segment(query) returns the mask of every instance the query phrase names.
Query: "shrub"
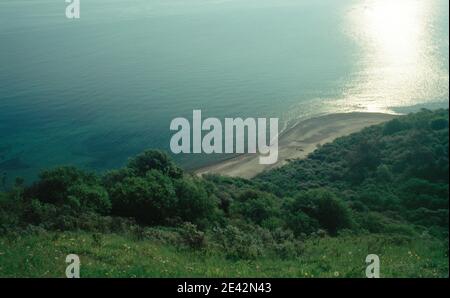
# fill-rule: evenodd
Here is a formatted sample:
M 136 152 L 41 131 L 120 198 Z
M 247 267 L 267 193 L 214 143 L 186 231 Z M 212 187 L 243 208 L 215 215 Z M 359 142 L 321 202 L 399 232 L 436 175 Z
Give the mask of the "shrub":
M 301 255 L 304 251 L 304 244 L 300 240 L 296 239 L 292 231 L 280 228 L 278 228 L 272 232 L 272 235 L 274 243 L 273 248 L 276 255 L 282 259 L 295 258 Z
M 384 125 L 383 134 L 386 135 L 391 135 L 396 133 L 407 128 L 408 128 L 407 125 L 400 120 L 398 119 L 394 119 L 390 121 L 389 121 L 385 124 Z
M 177 200 L 174 188 L 171 179 L 160 172 L 155 170 L 150 170 L 145 177 L 128 177 L 111 188 L 110 193 L 112 204 L 112 212 L 116 215 L 135 218 L 138 222 L 146 224 L 159 224 L 163 223 L 170 217 L 174 215 L 177 205 Z
M 75 203 L 77 206 L 79 211 L 83 212 L 90 211 L 105 215 L 110 213 L 111 207 L 111 202 L 109 198 L 108 194 L 104 188 L 98 185 L 93 185 L 79 184 L 73 186 L 69 188 L 68 193 L 68 197 L 69 201 Z
M 262 243 L 253 235 L 244 232 L 238 228 L 231 225 L 229 225 L 224 228 L 216 228 L 214 237 L 221 246 L 224 251 L 227 258 L 234 259 L 254 259 L 257 257 L 262 255 Z
M 288 225 L 288 227 L 298 236 L 302 234 L 302 233 L 309 234 L 317 230 L 319 226 L 319 224 L 317 220 L 310 217 L 304 213 L 300 211 L 294 214 L 290 213 L 287 219 Z
M 194 249 L 198 249 L 202 248 L 206 245 L 205 236 L 204 232 L 198 230 L 196 225 L 192 224 L 193 223 L 185 222 L 181 227 L 180 234 L 183 240 L 183 243 L 189 247 Z
M 52 170 L 43 171 L 40 175 L 39 179 L 33 186 L 25 190 L 25 197 L 29 200 L 36 199 L 43 203 L 48 203 L 60 207 L 60 211 L 68 212 L 72 214 L 82 212 L 97 212 L 101 214 L 109 214 L 111 207 L 111 203 L 105 189 L 100 185 L 100 181 L 96 175 L 82 171 L 74 167 L 59 167 Z
M 213 216 L 218 205 L 216 198 L 208 194 L 207 190 L 199 179 L 189 177 L 189 178 L 178 179 L 174 181 L 174 186 L 177 198 L 176 214 L 183 220 L 199 224 Z
M 285 241 L 278 243 L 277 242 L 274 246 L 275 254 L 279 257 L 283 259 L 289 259 L 299 257 L 304 251 L 304 247 L 303 243 L 297 240 L 294 239 L 290 241 Z
M 18 198 L 10 194 L 0 192 L 0 235 L 7 233 L 7 231 L 14 228 L 18 226 L 22 223 L 20 217 L 21 201 L 21 197 Z
M 351 226 L 352 222 L 351 213 L 345 203 L 336 196 L 333 192 L 322 189 L 317 189 L 300 193 L 296 198 L 294 203 L 295 209 L 302 211 L 317 221 L 321 227 L 325 228 L 331 235 L 335 235 L 339 229 L 347 228 Z
M 147 239 L 155 240 L 163 244 L 168 244 L 176 246 L 180 245 L 180 243 L 184 243 L 184 242 L 180 234 L 179 230 L 173 228 L 161 227 L 146 227 L 144 231 L 145 237 Z
M 448 128 L 449 124 L 448 120 L 444 118 L 437 118 L 439 119 L 435 119 L 430 122 L 430 127 L 434 130 L 441 130 L 447 128 Z
M 55 219 L 59 216 L 58 211 L 55 205 L 44 203 L 36 199 L 32 199 L 29 203 L 25 205 L 22 214 L 22 221 L 34 225 L 38 225 L 42 224 L 46 228 L 52 228 L 54 224 Z
M 132 169 L 137 176 L 145 177 L 148 172 L 152 170 L 156 170 L 172 178 L 181 178 L 184 172 L 178 167 L 175 164 L 167 154 L 161 151 L 157 150 L 148 150 L 130 160 L 128 164 L 128 168 Z
M 280 204 L 279 200 L 274 196 L 268 193 L 258 191 L 254 190 L 245 190 L 234 202 L 234 211 L 239 214 L 243 215 L 245 219 L 249 220 L 257 224 L 261 224 L 264 221 L 279 216 Z
M 96 184 L 97 180 L 94 174 L 87 173 L 74 167 L 60 167 L 53 169 L 44 171 L 40 173 L 38 181 L 24 193 L 28 197 L 34 197 L 43 202 L 60 205 L 65 203 L 69 195 L 69 188 L 78 184 Z

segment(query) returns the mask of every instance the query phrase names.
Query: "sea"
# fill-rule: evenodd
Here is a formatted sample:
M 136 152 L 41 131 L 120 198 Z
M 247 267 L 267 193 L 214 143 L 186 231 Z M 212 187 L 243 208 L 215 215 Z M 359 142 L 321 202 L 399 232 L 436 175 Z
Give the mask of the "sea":
M 280 131 L 304 119 L 335 113 L 361 111 L 365 112 L 406 113 L 423 108 L 449 108 L 449 1 L 443 0 L 80 0 L 80 19 L 68 19 L 66 13 L 67 3 L 63 0 L 0 0 L 0 172 L 10 183 L 16 177 L 23 177 L 28 182 L 33 181 L 41 170 L 61 165 L 74 165 L 87 170 L 102 172 L 124 165 L 130 157 L 150 148 L 170 151 L 170 122 L 177 117 L 192 118 L 193 109 L 201 109 L 203 116 L 220 118 L 275 117 L 280 118 Z M 226 158 L 225 155 L 183 154 L 173 156 L 177 163 L 189 170 Z

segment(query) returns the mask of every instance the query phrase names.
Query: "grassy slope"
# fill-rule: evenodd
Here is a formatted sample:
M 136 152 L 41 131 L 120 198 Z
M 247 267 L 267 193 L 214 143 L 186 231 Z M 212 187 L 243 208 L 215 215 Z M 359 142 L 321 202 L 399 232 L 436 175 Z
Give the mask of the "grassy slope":
M 445 254 L 446 249 L 442 243 L 427 239 L 408 240 L 403 238 L 376 235 L 360 236 L 342 236 L 335 238 L 314 238 L 306 241 L 304 250 L 300 258 L 284 260 L 277 258 L 262 258 L 255 261 L 233 261 L 213 252 L 197 252 L 150 240 L 133 240 L 126 237 L 113 234 L 101 236 L 100 240 L 87 233 L 80 232 L 74 233 L 44 233 L 12 239 L 0 238 L 0 277 L 64 277 L 66 255 L 72 253 L 78 254 L 81 259 L 81 277 L 365 277 L 365 257 L 370 253 L 377 253 L 381 261 L 381 277 L 448 277 L 448 260 Z

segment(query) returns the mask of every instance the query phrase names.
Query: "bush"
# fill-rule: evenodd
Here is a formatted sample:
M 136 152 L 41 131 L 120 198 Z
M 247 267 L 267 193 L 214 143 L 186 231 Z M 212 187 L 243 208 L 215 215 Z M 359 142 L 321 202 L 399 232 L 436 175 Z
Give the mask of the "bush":
M 93 185 L 79 184 L 71 187 L 68 191 L 68 200 L 76 205 L 77 209 L 81 212 L 96 212 L 105 215 L 110 213 L 111 207 L 111 202 L 109 198 L 108 194 L 104 188 L 98 185 Z
M 325 228 L 331 235 L 336 235 L 337 231 L 341 229 L 351 227 L 352 223 L 351 213 L 347 205 L 332 192 L 324 189 L 318 189 L 300 193 L 296 198 L 293 207 L 297 210 L 303 211 L 303 212 L 317 221 L 321 227 Z M 303 222 L 307 222 L 305 219 Z
M 100 181 L 96 175 L 82 171 L 74 167 L 60 167 L 52 170 L 48 170 L 41 173 L 38 181 L 31 187 L 25 191 L 25 198 L 32 201 L 36 199 L 43 203 L 47 203 L 60 207 L 60 211 L 64 211 L 73 214 L 81 212 L 97 212 L 101 214 L 109 214 L 111 207 L 111 203 L 105 189 L 100 185 Z
M 276 256 L 283 259 L 295 258 L 299 256 L 303 253 L 304 249 L 304 245 L 302 242 L 295 238 L 294 234 L 292 231 L 280 228 L 278 228 L 272 232 L 273 244 L 272 248 Z
M 282 259 L 290 259 L 299 257 L 304 251 L 304 247 L 303 243 L 295 239 L 294 239 L 290 241 L 285 241 L 278 243 L 277 242 L 274 246 L 275 254 Z
M 40 202 L 39 200 L 33 199 L 29 203 L 25 205 L 23 210 L 22 217 L 22 221 L 34 225 L 38 225 L 42 224 L 45 228 L 49 228 L 49 229 L 53 228 L 54 223 L 55 219 L 59 216 L 58 211 L 55 205 Z
M 411 226 L 394 219 L 388 217 L 380 213 L 376 212 L 369 212 L 359 217 L 358 221 L 361 227 L 371 233 L 382 233 L 391 234 L 410 235 L 415 234 Z
M 286 220 L 287 222 L 287 226 L 294 232 L 296 236 L 300 236 L 302 234 L 310 234 L 315 231 L 319 228 L 319 224 L 317 220 L 310 217 L 301 211 L 297 211 L 299 212 L 292 213 L 292 212 L 288 214 L 288 216 Z
M 184 242 L 180 234 L 179 230 L 171 228 L 163 227 L 146 227 L 144 230 L 145 237 L 146 239 L 150 239 L 153 241 L 158 241 L 159 243 L 172 245 L 177 246 Z
M 279 213 L 281 204 L 277 198 L 271 194 L 254 190 L 245 190 L 234 202 L 234 211 L 239 214 L 240 214 L 246 219 L 252 222 L 260 225 L 262 222 L 272 218 L 272 220 L 280 215 Z
M 23 224 L 21 219 L 20 214 L 22 207 L 22 202 L 21 204 L 22 198 L 19 196 L 17 197 L 12 194 L 9 194 L 0 192 L 0 235 L 7 233 L 11 228 L 11 230 L 20 225 Z
M 145 224 L 162 224 L 169 218 L 174 216 L 177 205 L 177 200 L 174 188 L 171 179 L 160 172 L 155 170 L 150 170 L 145 177 L 127 177 L 121 182 L 115 185 L 111 188 L 110 193 L 112 204 L 112 211 L 114 215 L 134 218 L 139 222 Z
M 132 169 L 137 176 L 145 177 L 148 172 L 152 170 L 156 170 L 172 178 L 181 178 L 184 172 L 178 167 L 175 164 L 167 154 L 161 151 L 157 150 L 148 150 L 130 160 L 128 164 L 128 168 Z
M 390 121 L 389 121 L 385 124 L 384 125 L 383 134 L 386 135 L 391 135 L 408 128 L 407 125 L 400 120 L 398 119 L 394 119 Z
M 181 236 L 184 244 L 193 249 L 198 249 L 202 248 L 206 245 L 205 236 L 204 232 L 202 232 L 198 230 L 196 225 L 187 222 L 182 225 L 180 233 Z
M 441 130 L 447 128 L 448 128 L 449 124 L 448 120 L 444 118 L 439 118 L 431 121 L 430 125 L 433 130 Z
M 253 235 L 244 232 L 238 228 L 229 224 L 226 228 L 216 228 L 215 231 L 214 237 L 221 246 L 227 258 L 234 259 L 254 259 L 262 255 L 262 243 Z
M 216 198 L 208 194 L 207 190 L 199 179 L 189 177 L 173 181 L 177 198 L 177 204 L 175 212 L 182 220 L 199 224 L 204 224 L 204 221 L 208 220 L 215 214 L 218 204 Z

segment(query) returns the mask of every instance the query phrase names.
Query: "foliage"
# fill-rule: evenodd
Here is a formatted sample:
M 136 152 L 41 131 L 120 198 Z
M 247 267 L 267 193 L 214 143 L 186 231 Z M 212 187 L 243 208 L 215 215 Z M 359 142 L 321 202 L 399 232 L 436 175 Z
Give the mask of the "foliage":
M 280 197 L 295 197 L 305 191 L 322 188 L 330 189 L 351 207 L 351 212 L 358 216 L 358 212 L 377 211 L 389 211 L 389 217 L 426 227 L 443 237 L 448 237 L 448 164 L 448 110 L 439 110 L 435 111 L 424 110 L 420 112 L 397 118 L 384 124 L 370 127 L 349 136 L 340 138 L 317 149 L 307 159 L 294 161 L 281 168 L 263 173 L 254 180 L 257 187 Z M 427 221 L 425 214 L 433 216 Z M 292 213 L 290 219 L 291 223 L 293 219 Z M 300 213 L 299 218 L 305 218 Z M 300 224 L 306 222 L 300 219 Z M 305 213 L 313 217 L 311 213 Z
M 33 185 L 25 190 L 24 198 L 31 200 L 36 199 L 43 203 L 55 205 L 63 209 L 75 212 L 93 211 L 102 214 L 108 214 L 112 206 L 107 193 L 104 188 L 100 185 L 100 180 L 95 174 L 85 172 L 74 167 L 60 167 L 52 170 L 43 171 L 40 175 L 40 179 Z
M 111 197 L 113 208 L 112 214 L 127 217 L 133 217 L 140 222 L 147 224 L 157 224 L 161 223 L 168 217 L 173 216 L 174 210 L 176 206 L 177 200 L 172 182 L 169 177 L 165 176 L 156 170 L 150 170 L 145 177 L 127 177 L 115 185 L 109 190 Z
M 131 159 L 125 167 L 102 174 L 90 173 L 74 167 L 61 167 L 43 171 L 36 182 L 28 187 L 19 179 L 12 189 L 0 193 L 0 276 L 13 276 L 28 271 L 30 276 L 40 276 L 39 266 L 45 268 L 44 256 L 58 257 L 69 246 L 94 255 L 95 263 L 84 272 L 91 276 L 104 276 L 110 267 L 114 276 L 164 276 L 167 268 L 167 276 L 184 276 L 193 273 L 203 276 L 325 276 L 361 276 L 360 263 L 369 252 L 383 254 L 385 276 L 448 276 L 448 243 L 448 156 L 448 110 L 424 111 L 400 117 L 384 124 L 373 126 L 320 147 L 305 159 L 292 161 L 285 166 L 265 172 L 251 180 L 213 175 L 198 177 L 185 172 L 161 151 L 149 150 Z M 116 266 L 141 259 L 144 254 L 159 271 L 149 271 L 137 265 L 121 272 Z M 17 267 L 7 258 L 21 261 L 31 245 L 35 257 L 32 270 Z M 54 252 L 47 244 L 48 236 L 60 250 Z M 83 242 L 69 244 L 69 235 Z M 164 256 L 174 258 L 174 264 L 171 268 Z M 128 257 L 118 247 L 133 247 L 136 251 L 127 248 Z M 259 262 L 261 269 L 255 269 L 251 262 Z M 114 265 L 108 260 L 117 258 L 121 260 Z M 197 268 L 190 270 L 191 257 Z M 46 270 L 54 277 L 56 268 Z M 159 264 L 159 260 L 165 260 L 166 266 Z M 9 258 L 2 257 L 6 250 Z

